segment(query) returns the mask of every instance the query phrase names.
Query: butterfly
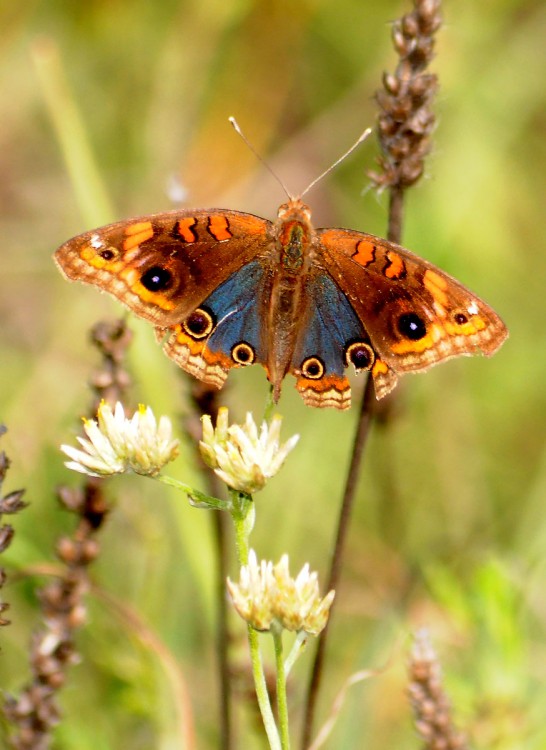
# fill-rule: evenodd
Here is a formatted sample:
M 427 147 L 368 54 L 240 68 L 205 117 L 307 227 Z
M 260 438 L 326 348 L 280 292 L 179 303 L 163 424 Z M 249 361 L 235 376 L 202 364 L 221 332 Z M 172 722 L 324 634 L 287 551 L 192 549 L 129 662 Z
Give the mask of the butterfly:
M 370 372 L 378 400 L 393 390 L 400 374 L 422 371 L 450 357 L 480 353 L 491 356 L 509 335 L 499 315 L 455 279 L 404 248 L 379 237 L 347 229 L 313 229 L 310 208 L 299 198 L 290 198 L 280 208 L 275 222 L 248 213 L 219 209 L 183 209 L 121 221 L 80 235 L 62 245 L 53 257 L 67 278 L 92 284 L 116 297 L 136 314 L 152 323 L 168 357 L 195 377 L 220 389 L 231 369 L 261 363 L 278 401 L 285 376 L 289 373 L 296 377 L 296 386 L 307 406 L 349 408 L 351 391 L 345 368 Z

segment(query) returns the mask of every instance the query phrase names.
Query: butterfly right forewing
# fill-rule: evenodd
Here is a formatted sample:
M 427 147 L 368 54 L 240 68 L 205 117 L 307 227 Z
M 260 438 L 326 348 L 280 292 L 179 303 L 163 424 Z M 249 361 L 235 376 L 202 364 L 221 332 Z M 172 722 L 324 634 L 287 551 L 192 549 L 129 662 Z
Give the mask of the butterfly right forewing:
M 377 237 L 349 230 L 325 229 L 318 232 L 327 265 L 353 306 L 381 360 L 395 373 L 424 370 L 434 364 L 454 356 L 481 353 L 490 356 L 499 348 L 508 335 L 506 327 L 495 311 L 460 283 L 433 265 L 401 247 Z

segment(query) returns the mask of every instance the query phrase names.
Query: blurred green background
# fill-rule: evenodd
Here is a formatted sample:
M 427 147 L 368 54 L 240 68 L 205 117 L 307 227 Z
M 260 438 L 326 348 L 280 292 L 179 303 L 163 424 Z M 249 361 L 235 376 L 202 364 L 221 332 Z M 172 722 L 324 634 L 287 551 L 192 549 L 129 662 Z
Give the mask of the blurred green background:
M 438 125 L 425 179 L 408 194 L 403 244 L 462 280 L 499 311 L 512 337 L 493 359 L 461 359 L 404 380 L 388 422 L 374 426 L 361 479 L 319 711 L 319 724 L 344 680 L 357 669 L 388 667 L 378 676 L 351 689 L 328 748 L 417 748 L 405 694 L 406 655 L 411 632 L 427 624 L 442 661 L 458 724 L 468 729 L 475 748 L 546 748 L 546 451 L 544 197 L 546 193 L 546 6 L 537 0 L 461 0 L 446 4 L 433 70 L 439 74 Z M 28 0 L 0 5 L 0 273 L 0 418 L 10 429 L 2 444 L 13 462 L 4 491 L 25 485 L 31 507 L 15 519 L 17 534 L 4 563 L 26 574 L 52 562 L 55 540 L 74 523 L 55 501 L 54 486 L 79 481 L 64 468 L 58 444 L 73 441 L 90 398 L 86 383 L 98 360 L 86 337 L 96 319 L 120 315 L 120 305 L 91 288 L 64 282 L 50 255 L 67 237 L 114 219 L 171 208 L 172 184 L 184 187 L 186 205 L 231 207 L 273 218 L 284 194 L 226 122 L 231 114 L 295 194 L 338 157 L 376 117 L 374 94 L 383 71 L 395 68 L 389 21 L 412 9 L 409 1 L 309 0 L 162 2 Z M 73 668 L 62 698 L 65 720 L 57 732 L 57 748 L 178 748 L 180 705 L 167 665 L 176 665 L 189 686 L 200 748 L 216 747 L 217 729 L 214 660 L 213 546 L 209 514 L 190 508 L 184 498 L 144 479 L 124 476 L 108 485 L 115 508 L 101 536 L 102 554 L 92 571 L 99 589 L 136 615 L 170 657 L 122 619 L 113 603 L 91 594 L 89 624 L 78 634 L 83 663 Z M 302 441 L 279 476 L 259 495 L 253 544 L 260 556 L 276 559 L 288 551 L 294 571 L 308 560 L 324 577 L 357 414 L 305 408 L 288 378 L 280 404 L 287 435 L 299 431 Z M 387 200 L 370 190 L 366 171 L 374 167 L 378 151 L 373 137 L 308 195 L 316 226 L 345 226 L 384 235 Z M 151 327 L 134 319 L 135 340 L 129 357 L 135 398 L 180 422 L 189 409 L 187 382 L 155 344 Z M 13 625 L 1 631 L 0 686 L 15 692 L 27 678 L 27 644 L 39 621 L 34 588 L 44 577 L 32 575 L 3 590 Z M 267 385 L 260 367 L 234 373 L 222 397 L 236 419 L 262 412 Z M 247 702 L 237 712 L 239 748 L 264 747 Z M 203 488 L 190 445 L 186 443 L 172 473 Z M 310 659 L 307 653 L 293 671 L 291 706 L 296 721 Z M 245 664 L 244 628 L 234 615 L 235 654 Z

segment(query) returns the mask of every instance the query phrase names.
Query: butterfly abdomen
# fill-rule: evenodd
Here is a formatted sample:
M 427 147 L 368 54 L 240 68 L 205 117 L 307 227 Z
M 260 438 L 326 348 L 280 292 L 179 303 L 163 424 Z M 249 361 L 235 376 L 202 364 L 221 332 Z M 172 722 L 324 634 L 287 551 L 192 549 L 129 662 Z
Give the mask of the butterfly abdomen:
M 306 306 L 305 292 L 307 275 L 310 267 L 310 252 L 312 241 L 312 231 L 310 225 L 300 213 L 296 217 L 279 219 L 276 228 L 276 238 L 274 252 L 272 280 L 268 308 L 266 332 L 268 357 L 267 366 L 268 377 L 274 388 L 274 398 L 278 399 L 283 379 L 290 368 L 295 347 L 298 324 L 304 317 Z

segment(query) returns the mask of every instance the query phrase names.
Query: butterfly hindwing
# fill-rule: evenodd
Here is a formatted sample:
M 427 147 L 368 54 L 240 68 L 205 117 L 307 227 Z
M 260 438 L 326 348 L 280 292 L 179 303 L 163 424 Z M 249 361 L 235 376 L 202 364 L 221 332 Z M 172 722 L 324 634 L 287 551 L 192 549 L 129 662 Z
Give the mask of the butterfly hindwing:
M 308 308 L 305 325 L 301 327 L 294 354 L 292 368 L 297 378 L 297 387 L 306 403 L 311 406 L 320 407 L 333 406 L 340 409 L 349 408 L 351 401 L 351 390 L 346 370 L 352 366 L 356 372 L 371 371 L 378 390 L 393 388 L 397 377 L 381 362 L 373 348 L 367 333 L 345 294 L 328 274 L 322 273 L 314 276 L 308 287 Z
M 253 261 L 234 273 L 216 289 L 186 319 L 172 329 L 159 331 L 161 337 L 168 336 L 164 348 L 166 354 L 184 369 L 204 381 L 221 387 L 231 367 L 251 365 L 255 362 L 265 363 L 265 354 L 261 334 L 259 310 L 264 269 L 258 261 Z

